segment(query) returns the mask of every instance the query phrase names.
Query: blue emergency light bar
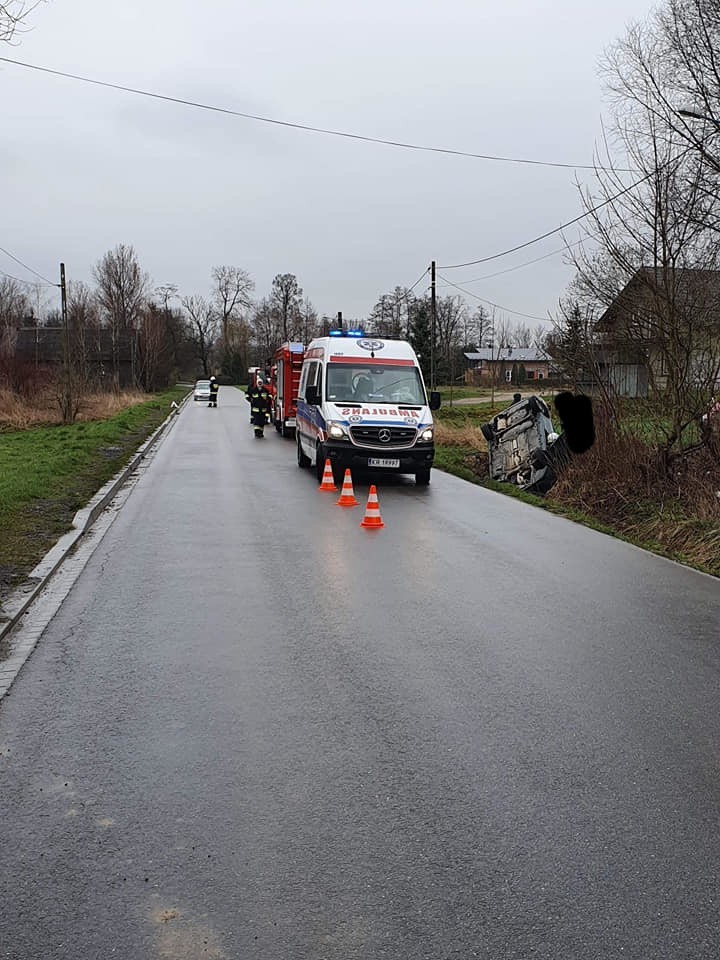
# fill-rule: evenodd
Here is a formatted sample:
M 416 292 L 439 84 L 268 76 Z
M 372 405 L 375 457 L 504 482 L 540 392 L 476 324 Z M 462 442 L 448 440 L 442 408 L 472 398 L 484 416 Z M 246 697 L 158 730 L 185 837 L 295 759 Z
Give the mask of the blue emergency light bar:
M 339 337 L 362 337 L 365 335 L 363 330 L 351 330 L 347 331 L 339 330 L 330 330 L 329 333 L 330 336 Z

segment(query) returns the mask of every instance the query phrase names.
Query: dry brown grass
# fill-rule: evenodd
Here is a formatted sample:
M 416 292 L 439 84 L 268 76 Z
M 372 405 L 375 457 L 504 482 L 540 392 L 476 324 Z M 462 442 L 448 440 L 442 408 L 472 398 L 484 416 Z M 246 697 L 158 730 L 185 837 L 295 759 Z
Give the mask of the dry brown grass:
M 676 463 L 668 477 L 656 452 L 635 438 L 618 435 L 608 431 L 599 433 L 596 444 L 586 454 L 575 458 L 548 495 L 548 499 L 582 511 L 637 542 L 654 546 L 720 576 L 720 462 L 705 448 L 694 451 Z
M 457 446 L 466 447 L 470 450 L 487 451 L 487 445 L 478 427 L 465 424 L 458 426 L 438 421 L 434 424 L 435 435 L 435 442 L 444 446 Z
M 39 393 L 30 400 L 26 400 L 4 388 L 0 388 L 0 430 L 8 431 L 23 430 L 34 427 L 57 425 L 61 423 L 60 409 L 56 399 L 50 392 Z M 77 421 L 90 421 L 107 419 L 128 408 L 148 400 L 148 396 L 141 391 L 127 390 L 119 394 L 111 393 L 100 393 L 88 394 L 83 397 Z

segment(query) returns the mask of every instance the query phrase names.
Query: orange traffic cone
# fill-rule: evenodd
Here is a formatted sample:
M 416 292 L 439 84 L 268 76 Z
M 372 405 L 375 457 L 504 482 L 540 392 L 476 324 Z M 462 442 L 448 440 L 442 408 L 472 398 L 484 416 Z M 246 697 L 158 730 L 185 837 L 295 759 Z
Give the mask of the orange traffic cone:
M 343 482 L 341 496 L 336 504 L 345 507 L 352 507 L 359 505 L 354 495 L 350 469 L 346 469 Z
M 334 478 L 329 457 L 325 462 L 324 472 L 321 484 L 318 489 L 322 492 L 336 492 L 337 488 L 334 483 Z
M 380 515 L 378 499 L 375 485 L 370 485 L 369 494 L 365 515 L 359 526 L 372 529 L 377 529 L 385 527 Z

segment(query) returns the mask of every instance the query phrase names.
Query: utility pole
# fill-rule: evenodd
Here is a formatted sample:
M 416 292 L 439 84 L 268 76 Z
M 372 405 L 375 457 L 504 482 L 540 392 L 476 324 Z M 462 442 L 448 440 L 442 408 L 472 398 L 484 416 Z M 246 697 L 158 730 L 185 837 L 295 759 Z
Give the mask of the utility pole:
M 431 261 L 431 343 L 430 347 L 431 367 L 431 391 L 436 390 L 436 363 L 435 352 L 436 330 L 436 261 Z
M 61 262 L 60 271 L 61 311 L 63 330 L 63 363 L 62 388 L 62 414 L 64 423 L 70 423 L 72 419 L 72 409 L 73 401 L 70 364 L 70 342 L 67 309 L 67 297 L 66 286 L 65 265 Z
M 342 311 L 338 311 L 337 316 L 337 326 L 340 331 L 343 332 L 343 326 Z

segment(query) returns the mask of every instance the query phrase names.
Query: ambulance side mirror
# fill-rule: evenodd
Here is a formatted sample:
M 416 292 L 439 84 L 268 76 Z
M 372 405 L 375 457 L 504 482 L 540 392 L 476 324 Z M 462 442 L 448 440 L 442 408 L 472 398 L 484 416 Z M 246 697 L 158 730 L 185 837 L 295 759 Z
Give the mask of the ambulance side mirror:
M 430 391 L 430 397 L 429 408 L 432 410 L 438 410 L 441 406 L 441 395 L 439 391 Z
M 319 404 L 320 400 L 317 387 L 316 385 L 307 385 L 305 393 L 305 399 L 308 404 L 316 406 Z

